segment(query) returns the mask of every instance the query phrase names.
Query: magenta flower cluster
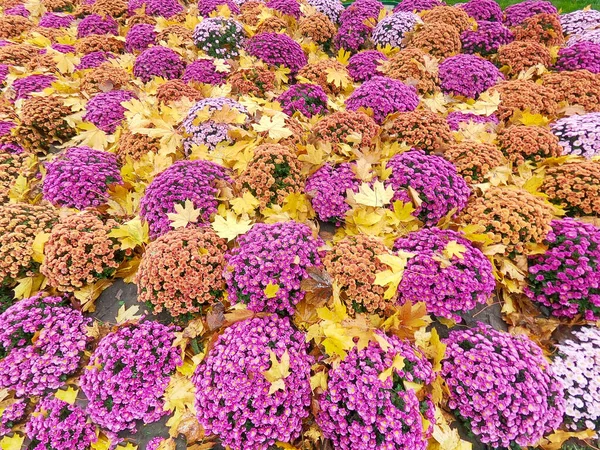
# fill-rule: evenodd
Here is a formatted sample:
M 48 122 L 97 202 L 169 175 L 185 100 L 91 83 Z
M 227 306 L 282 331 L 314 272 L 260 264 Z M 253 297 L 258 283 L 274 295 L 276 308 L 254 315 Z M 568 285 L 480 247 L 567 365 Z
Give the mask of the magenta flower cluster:
M 460 130 L 461 123 L 466 123 L 470 122 L 477 123 L 488 123 L 496 125 L 499 121 L 498 117 L 494 115 L 486 116 L 478 115 L 471 113 L 465 113 L 458 111 L 448 113 L 446 120 L 452 131 Z
M 243 114 L 249 113 L 245 107 L 233 99 L 226 97 L 215 97 L 213 98 L 206 98 L 199 101 L 189 110 L 187 115 L 182 124 L 186 137 L 184 140 L 184 149 L 188 155 L 194 145 L 205 145 L 212 151 L 220 142 L 227 141 L 232 141 L 227 132 L 231 129 L 229 124 L 217 122 L 209 120 L 195 124 L 198 113 L 208 108 L 209 112 L 219 111 L 226 106 Z
M 46 166 L 47 171 L 43 181 L 43 198 L 56 205 L 63 207 L 82 209 L 98 206 L 106 202 L 108 187 L 114 183 L 122 183 L 118 162 L 114 154 L 99 150 L 95 150 L 88 147 L 77 147 L 67 149 L 57 158 Z
M 377 342 L 372 342 L 364 349 L 353 348 L 339 366 L 330 370 L 327 390 L 322 394 L 319 402 L 320 410 L 317 417 L 317 422 L 323 431 L 324 437 L 331 439 L 334 448 L 344 450 L 399 449 L 423 450 L 427 449 L 427 439 L 431 434 L 433 426 L 423 429 L 423 418 L 431 422 L 434 420 L 434 406 L 428 393 L 421 401 L 413 389 L 404 382 L 428 385 L 435 379 L 431 365 L 420 351 L 396 337 L 382 335 L 389 345 L 385 351 Z M 380 375 L 390 367 L 398 357 L 403 358 L 403 368 L 392 368 L 392 374 L 382 382 Z
M 265 3 L 267 7 L 273 9 L 282 13 L 298 19 L 301 17 L 302 13 L 300 7 L 300 3 L 296 0 L 269 0 Z
M 311 400 L 310 373 L 313 357 L 307 354 L 307 346 L 303 333 L 295 330 L 288 319 L 273 315 L 249 319 L 235 323 L 221 334 L 205 359 L 197 368 L 192 380 L 196 388 L 196 408 L 199 421 L 207 433 L 219 435 L 223 444 L 235 450 L 247 449 L 266 450 L 277 441 L 288 442 L 297 438 L 301 432 L 303 420 L 308 417 Z M 271 353 L 279 361 L 289 356 L 289 375 L 282 378 L 283 388 L 269 394 L 272 385 L 262 374 L 271 368 Z
M 322 166 L 308 178 L 305 187 L 305 191 L 310 198 L 312 206 L 321 221 L 332 223 L 338 226 L 343 222 L 346 212 L 351 208 L 346 201 L 347 195 L 347 191 L 357 192 L 360 184 L 360 181 L 354 172 L 351 164 L 345 163 L 334 165 L 327 163 Z
M 350 52 L 356 52 L 362 47 L 366 45 L 372 34 L 372 26 L 366 23 L 372 21 L 377 21 L 380 12 L 384 7 L 380 1 L 376 0 L 357 0 L 350 5 L 340 16 L 340 25 L 334 40 L 335 45 L 337 49 L 344 49 Z
M 300 45 L 290 37 L 284 34 L 272 33 L 261 33 L 254 36 L 247 41 L 245 49 L 250 55 L 260 59 L 270 66 L 275 67 L 283 66 L 289 69 L 293 75 L 307 64 L 308 60 Z
M 466 182 L 458 173 L 454 165 L 437 155 L 427 155 L 424 151 L 414 149 L 397 155 L 390 159 L 386 167 L 392 170 L 390 177 L 385 182 L 386 186 L 391 186 L 395 192 L 392 201 L 400 200 L 409 204 L 412 200 L 408 190 L 409 185 L 418 194 L 422 205 L 417 206 L 413 214 L 428 226 L 434 225 L 454 208 L 457 213 L 464 208 L 470 195 L 470 190 Z
M 94 424 L 88 423 L 85 413 L 81 407 L 70 404 L 53 396 L 49 396 L 42 399 L 37 405 L 35 410 L 25 428 L 28 439 L 31 441 L 28 448 L 32 450 L 87 450 L 92 443 L 97 441 Z
M 40 92 L 51 86 L 56 79 L 53 75 L 48 75 L 34 74 L 15 80 L 12 85 L 12 89 L 15 91 L 16 99 L 25 99 L 29 98 L 31 93 Z
M 23 399 L 16 399 L 14 402 L 7 406 L 5 408 L 0 415 L 0 436 L 5 436 L 11 432 L 14 425 L 25 417 L 26 413 L 27 404 L 27 400 Z
M 195 28 L 193 34 L 193 40 L 197 47 L 212 57 L 223 59 L 235 58 L 239 55 L 239 51 L 245 42 L 246 36 L 243 26 L 234 19 L 220 18 L 204 18 Z
M 476 30 L 466 30 L 461 35 L 462 46 L 463 52 L 473 54 L 477 53 L 484 56 L 492 54 L 496 52 L 500 46 L 508 44 L 514 40 L 514 34 L 500 22 L 488 21 L 478 21 Z
M 581 41 L 569 47 L 564 47 L 559 50 L 558 55 L 558 59 L 556 62 L 556 68 L 560 71 L 576 71 L 574 70 L 584 69 L 596 74 L 600 74 L 600 44 L 587 41 Z
M 201 209 L 200 221 L 208 221 L 211 215 L 216 212 L 218 204 L 217 196 L 218 192 L 217 181 L 229 181 L 229 177 L 225 168 L 211 162 L 200 160 L 191 161 L 183 160 L 175 163 L 157 176 L 146 189 L 145 194 L 140 203 L 140 216 L 149 223 L 150 237 L 155 238 L 166 233 L 172 229 L 167 214 L 175 211 L 175 204 L 184 204 L 186 200 L 191 200 L 195 209 Z
M 529 298 L 548 308 L 553 316 L 572 318 L 581 313 L 586 320 L 600 320 L 600 229 L 596 226 L 569 218 L 552 221 L 552 229 L 548 234 L 545 241 L 549 248 L 544 254 L 529 256 L 528 286 L 525 292 Z
M 110 16 L 101 16 L 97 14 L 90 14 L 83 18 L 77 25 L 77 37 L 80 38 L 86 37 L 92 35 L 117 35 L 119 34 L 117 21 Z
M 563 149 L 563 154 L 568 155 L 581 156 L 589 159 L 596 156 L 600 155 L 600 112 L 578 115 L 573 115 L 564 117 L 551 124 L 552 132 L 558 137 L 559 143 Z
M 154 29 L 153 25 L 143 23 L 141 24 L 137 24 L 132 27 L 126 35 L 125 48 L 127 52 L 142 51 L 156 43 L 157 34 Z
M 88 366 L 81 377 L 81 388 L 89 401 L 85 410 L 92 420 L 103 428 L 116 433 L 126 430 L 136 431 L 136 421 L 140 420 L 146 423 L 154 422 L 166 414 L 163 410 L 163 396 L 171 375 L 182 362 L 179 348 L 173 346 L 175 328 L 151 321 L 145 321 L 141 323 L 126 325 L 103 338 L 92 355 Z
M 314 117 L 314 115 L 327 113 L 327 107 L 328 99 L 327 95 L 321 86 L 313 84 L 306 84 L 302 83 L 292 85 L 276 99 L 281 105 L 283 112 L 291 116 L 294 112 L 298 111 L 308 118 Z
M 399 4 L 394 7 L 394 12 L 400 11 L 413 12 L 418 12 L 426 10 L 432 9 L 438 6 L 442 6 L 445 4 L 443 0 L 402 0 Z
M 564 388 L 566 400 L 565 415 L 565 424 L 568 430 L 583 430 L 588 429 L 598 431 L 600 427 L 600 330 L 596 327 L 585 327 L 573 331 L 573 338 L 566 340 L 557 346 L 558 351 L 552 365 L 552 369 L 556 377 L 560 381 Z
M 218 10 L 221 5 L 227 5 L 232 14 L 239 14 L 240 12 L 238 5 L 234 1 L 230 0 L 198 0 L 198 9 L 199 15 L 205 17 L 209 17 L 210 14 Z
M 41 17 L 39 21 L 38 26 L 45 28 L 57 28 L 55 29 L 65 28 L 69 27 L 72 23 L 75 20 L 73 16 L 47 12 Z
M 357 53 L 349 58 L 347 68 L 350 77 L 356 82 L 363 82 L 369 80 L 374 76 L 381 73 L 378 67 L 383 62 L 389 59 L 381 52 L 374 50 L 368 50 Z
M 87 54 L 81 57 L 80 63 L 76 66 L 77 70 L 81 70 L 95 68 L 99 66 L 106 61 L 115 57 L 112 53 L 101 51 L 96 51 Z
M 418 23 L 422 22 L 416 14 L 409 12 L 399 11 L 382 19 L 375 27 L 372 32 L 372 39 L 374 44 L 382 46 L 390 45 L 392 47 L 403 47 L 402 42 L 408 32 L 412 31 Z
M 565 405 L 562 385 L 555 378 L 540 348 L 525 335 L 514 336 L 480 323 L 473 329 L 451 331 L 445 342 L 447 346 L 445 357 L 442 363 L 442 374 L 450 391 L 450 398 L 448 405 L 465 425 L 481 442 L 495 448 L 516 448 L 533 445 L 546 433 L 561 426 Z
M 300 288 L 301 281 L 308 276 L 307 269 L 322 266 L 318 249 L 323 243 L 320 238 L 314 238 L 311 228 L 304 224 L 292 221 L 271 224 L 257 223 L 246 233 L 237 239 L 238 245 L 226 256 L 228 265 L 223 274 L 226 281 L 229 298 L 232 304 L 240 302 L 247 304 L 250 310 L 258 312 L 294 313 L 296 304 L 304 298 L 304 291 Z M 265 296 L 265 289 L 270 285 L 275 285 L 279 288 L 272 298 Z
M 114 133 L 124 118 L 125 108 L 121 103 L 128 101 L 135 97 L 134 92 L 123 90 L 113 90 L 106 92 L 101 92 L 97 94 L 89 100 L 86 106 L 86 113 L 83 117 L 83 120 L 91 122 L 99 129 L 107 133 Z
M 482 93 L 505 78 L 494 64 L 477 55 L 465 54 L 460 54 L 446 59 L 439 66 L 439 73 L 440 85 L 442 92 L 446 94 L 457 95 L 475 99 Z
M 217 72 L 214 60 L 211 58 L 200 58 L 189 64 L 186 68 L 183 75 L 182 80 L 187 83 L 191 81 L 215 85 L 222 85 L 226 80 L 229 72 Z
M 569 13 L 560 15 L 560 22 L 565 35 L 575 35 L 584 32 L 585 30 L 594 28 L 600 24 L 600 11 L 593 9 L 588 10 L 579 10 Z
M 505 24 L 510 27 L 516 26 L 522 23 L 526 19 L 540 13 L 554 14 L 558 14 L 558 9 L 549 1 L 541 0 L 528 0 L 508 6 L 505 10 Z
M 84 351 L 89 340 L 86 334 L 86 327 L 91 323 L 91 319 L 85 317 L 78 311 L 64 305 L 64 299 L 60 297 L 42 297 L 39 295 L 16 302 L 0 315 L 0 354 L 6 355 L 0 362 L 0 388 L 13 389 L 18 397 L 42 395 L 63 385 L 68 376 L 77 371 Z M 38 337 L 34 343 L 34 336 Z
M 168 19 L 177 14 L 183 12 L 184 8 L 177 0 L 129 0 L 128 5 L 128 9 L 131 14 L 135 14 L 135 10 L 145 6 L 145 13 L 150 16 L 160 16 Z
M 27 10 L 23 4 L 21 4 L 13 7 L 4 11 L 4 15 L 8 16 L 11 15 L 16 15 L 21 16 L 26 18 L 30 16 L 30 14 L 29 10 Z
M 154 77 L 162 77 L 169 80 L 172 79 L 180 78 L 183 73 L 185 68 L 185 64 L 180 55 L 170 48 L 159 46 L 155 46 L 144 50 L 136 59 L 134 63 L 134 75 L 144 82 L 148 82 Z
M 345 103 L 348 110 L 356 111 L 361 108 L 369 109 L 373 109 L 373 118 L 378 124 L 382 124 L 388 115 L 395 112 L 405 112 L 412 111 L 416 109 L 420 101 L 415 87 L 406 85 L 401 81 L 381 76 L 374 76 L 356 89 L 348 98 Z
M 496 21 L 501 22 L 503 19 L 503 13 L 501 8 L 495 0 L 469 0 L 468 2 L 456 5 L 462 9 L 471 17 L 478 21 Z
M 344 10 L 344 6 L 340 0 L 308 0 L 308 3 L 320 12 L 325 15 L 335 24 L 338 22 L 340 15 Z
M 425 302 L 429 313 L 461 322 L 460 313 L 467 312 L 484 303 L 490 298 L 495 288 L 495 281 L 491 263 L 483 253 L 459 233 L 451 230 L 441 230 L 435 227 L 422 229 L 396 240 L 393 249 L 415 254 L 409 260 L 398 289 L 400 302 Z M 464 247 L 462 254 L 447 257 L 444 251 L 450 242 Z

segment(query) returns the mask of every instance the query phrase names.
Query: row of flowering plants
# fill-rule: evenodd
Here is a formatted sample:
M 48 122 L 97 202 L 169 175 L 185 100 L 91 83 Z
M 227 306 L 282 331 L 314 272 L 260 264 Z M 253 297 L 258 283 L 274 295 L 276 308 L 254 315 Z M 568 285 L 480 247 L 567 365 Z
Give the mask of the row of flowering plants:
M 600 12 L 588 9 L 563 14 L 548 1 L 528 0 L 503 9 L 493 0 L 471 0 L 451 7 L 442 0 L 402 0 L 391 10 L 377 0 L 359 0 L 346 7 L 338 0 L 0 0 L 0 446 L 3 450 L 172 449 L 291 450 L 367 450 L 572 449 L 597 447 L 600 424 L 600 25 Z M 122 299 L 127 283 L 136 294 Z

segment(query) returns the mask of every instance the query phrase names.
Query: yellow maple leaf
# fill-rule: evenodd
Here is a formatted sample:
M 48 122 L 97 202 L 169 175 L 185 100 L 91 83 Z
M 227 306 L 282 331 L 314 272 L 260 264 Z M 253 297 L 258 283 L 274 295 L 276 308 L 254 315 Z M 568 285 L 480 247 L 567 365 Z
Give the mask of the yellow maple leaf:
M 31 189 L 30 185 L 30 181 L 23 174 L 19 174 L 17 178 L 13 183 L 8 193 L 9 198 L 11 203 L 15 203 L 26 202 Z
M 440 92 L 433 95 L 429 97 L 422 98 L 422 102 L 431 112 L 443 114 L 448 110 L 446 106 L 449 102 L 450 98 Z
M 270 138 L 277 141 L 291 136 L 294 133 L 286 127 L 285 118 L 287 117 L 282 113 L 278 113 L 270 117 L 264 114 L 261 118 L 258 124 L 253 124 L 252 126 L 255 131 L 260 132 L 267 132 L 269 137 Z
M 137 450 L 138 448 L 138 446 L 130 442 L 126 442 L 128 443 L 122 443 L 118 444 L 116 448 L 118 449 L 127 450 Z
M 68 53 L 64 54 L 57 51 L 52 51 L 52 57 L 56 64 L 57 69 L 63 74 L 68 74 L 72 73 L 76 70 L 76 66 L 80 64 L 80 58 L 72 53 Z
M 286 350 L 279 361 L 278 360 L 276 354 L 270 350 L 269 352 L 271 365 L 269 369 L 262 373 L 265 378 L 271 385 L 269 392 L 269 396 L 279 390 L 285 391 L 285 384 L 284 379 L 290 375 L 290 357 L 288 351 Z
M 320 371 L 322 372 L 318 372 L 312 376 L 311 375 L 310 383 L 312 391 L 313 391 L 318 388 L 320 388 L 324 390 L 326 390 L 328 385 L 328 381 L 327 372 L 325 371 Z
M 550 123 L 550 119 L 549 118 L 538 113 L 534 114 L 529 110 L 522 111 L 518 110 L 513 113 L 510 119 L 511 123 L 519 123 L 528 126 L 540 126 L 544 127 Z
M 385 382 L 388 378 L 392 377 L 393 371 L 395 369 L 401 371 L 405 366 L 404 358 L 400 354 L 396 354 L 393 360 L 392 365 L 380 373 L 378 377 L 380 381 Z
M 465 111 L 478 115 L 488 116 L 496 112 L 501 102 L 500 93 L 496 92 L 491 93 L 487 91 L 480 95 L 477 101 L 470 101 L 456 105 L 457 109 Z
M 103 433 L 98 432 L 97 430 L 97 439 L 95 442 L 91 443 L 90 448 L 92 450 L 108 450 L 111 446 L 111 442 L 109 438 Z
M 98 150 L 103 150 L 111 143 L 115 141 L 115 135 L 108 135 L 103 131 L 99 129 L 93 124 L 89 122 L 82 122 L 77 125 L 77 129 L 82 131 L 68 142 L 68 145 L 75 146 L 86 146 Z
M 149 228 L 147 222 L 142 222 L 140 218 L 137 217 L 111 230 L 107 236 L 117 238 L 121 243 L 121 247 L 123 250 L 130 249 L 134 249 L 135 247 L 143 245 L 149 242 Z
M 347 51 L 342 48 L 340 48 L 337 55 L 336 59 L 341 63 L 343 64 L 347 64 L 349 59 L 352 55 L 349 51 Z
M 143 317 L 142 315 L 138 315 L 139 309 L 140 309 L 138 305 L 133 305 L 126 309 L 125 305 L 122 305 L 119 309 L 117 315 L 115 319 L 118 324 L 122 324 L 128 322 L 137 320 Z
M 190 223 L 196 223 L 201 212 L 199 209 L 195 209 L 192 200 L 185 200 L 184 205 L 178 204 L 174 204 L 175 213 L 168 213 L 167 216 L 170 221 L 171 221 L 170 226 L 175 229 L 185 227 Z
M 443 251 L 444 256 L 449 259 L 455 256 L 461 260 L 465 257 L 463 255 L 466 250 L 466 248 L 464 245 L 460 244 L 455 240 L 452 240 L 447 243 Z
M 411 202 L 405 203 L 399 200 L 393 203 L 393 208 L 395 217 L 401 222 L 409 222 L 415 220 L 415 218 L 412 214 L 415 210 L 414 206 Z
M 545 437 L 540 441 L 539 445 L 542 450 L 558 450 L 562 448 L 563 444 L 568 440 L 572 438 L 583 440 L 595 438 L 598 436 L 593 430 L 587 429 L 581 431 L 573 432 L 569 432 L 561 430 L 556 430 L 551 434 Z
M 4 436 L 0 442 L 0 450 L 21 450 L 24 440 L 25 436 L 19 433 L 15 433 L 12 437 Z
M 224 59 L 213 59 L 213 63 L 215 67 L 216 72 L 227 73 L 229 73 L 231 68 Z
M 436 406 L 433 435 L 433 439 L 439 443 L 440 450 L 472 450 L 472 444 L 462 440 L 459 435 L 457 430 L 451 428 L 448 424 L 446 419 L 439 408 Z
M 342 89 L 346 89 L 350 84 L 350 79 L 346 70 L 339 70 L 333 67 L 331 67 L 326 69 L 327 79 L 327 83 L 331 83 L 335 86 Z
M 259 200 L 255 198 L 252 192 L 246 191 L 241 198 L 235 198 L 230 200 L 230 203 L 235 213 L 239 215 L 246 214 L 252 214 L 260 204 Z
M 378 255 L 376 256 L 381 262 L 390 266 L 390 269 L 377 273 L 375 279 L 374 284 L 380 286 L 389 286 L 384 294 L 384 299 L 390 299 L 395 296 L 399 285 L 402 279 L 403 274 L 409 259 L 415 254 L 403 251 L 397 251 L 396 255 L 388 254 Z
M 347 193 L 349 198 L 353 199 L 356 203 L 368 206 L 379 207 L 383 207 L 389 204 L 394 194 L 393 189 L 391 185 L 386 188 L 383 182 L 379 181 L 375 181 L 371 187 L 369 183 L 363 183 L 359 186 L 359 190 L 355 193 L 350 190 Z
M 247 216 L 238 217 L 233 211 L 228 210 L 225 217 L 218 215 L 216 215 L 212 223 L 212 227 L 218 236 L 227 240 L 230 241 L 236 238 L 237 236 L 245 233 L 251 229 L 253 225 L 250 219 L 243 219 Z
M 95 309 L 94 301 L 100 296 L 102 292 L 112 284 L 112 280 L 106 279 L 100 279 L 95 283 L 86 285 L 77 291 L 73 292 L 74 297 L 79 301 L 84 312 L 93 312 Z
M 14 290 L 14 294 L 16 299 L 28 298 L 32 296 L 40 290 L 45 283 L 45 277 L 42 275 L 38 275 L 33 277 L 28 277 L 17 279 L 17 284 Z
M 50 233 L 41 232 L 36 235 L 32 245 L 33 254 L 32 255 L 32 259 L 36 262 L 43 263 L 44 257 L 44 249 L 46 242 L 48 242 L 50 235 Z
M 55 397 L 65 402 L 70 404 L 74 404 L 77 398 L 77 397 L 79 390 L 69 386 L 66 390 L 62 389 L 60 389 L 55 393 Z
M 268 299 L 274 298 L 280 289 L 280 288 L 279 284 L 272 284 L 274 283 L 269 282 L 263 291 L 265 295 Z

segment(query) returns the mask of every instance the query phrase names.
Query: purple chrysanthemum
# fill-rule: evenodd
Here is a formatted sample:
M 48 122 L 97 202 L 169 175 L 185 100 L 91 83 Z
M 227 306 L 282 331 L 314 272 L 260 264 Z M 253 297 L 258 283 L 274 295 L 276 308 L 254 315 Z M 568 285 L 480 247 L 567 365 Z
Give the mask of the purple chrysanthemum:
M 393 11 L 394 13 L 399 11 L 412 12 L 418 12 L 435 8 L 436 7 L 445 5 L 445 2 L 442 0 L 403 0 L 398 4 L 396 5 Z
M 369 80 L 374 76 L 381 74 L 378 67 L 381 63 L 389 59 L 381 52 L 374 50 L 367 50 L 356 54 L 349 58 L 347 69 L 350 76 L 356 82 L 363 82 Z
M 499 123 L 499 119 L 494 115 L 486 116 L 478 115 L 471 113 L 466 113 L 458 111 L 454 111 L 447 115 L 446 119 L 452 131 L 456 131 L 460 129 L 462 123 L 466 123 L 470 122 L 477 123 L 489 123 L 495 125 Z
M 596 156 L 600 155 L 600 112 L 578 115 L 573 115 L 564 117 L 552 123 L 551 127 L 552 131 L 559 139 L 559 143 L 563 149 L 563 154 L 567 155 L 582 156 L 589 159 Z
M 288 36 L 284 34 L 272 33 L 260 33 L 249 39 L 246 45 L 246 51 L 251 55 L 262 60 L 268 65 L 274 67 L 283 66 L 289 69 L 294 74 L 307 64 L 308 60 L 301 47 L 298 43 Z
M 536 444 L 544 434 L 558 428 L 561 424 L 565 405 L 562 385 L 555 379 L 541 348 L 524 335 L 514 336 L 508 333 L 499 332 L 481 323 L 475 329 L 451 331 L 449 338 L 445 340 L 447 346 L 445 357 L 442 363 L 442 374 L 450 390 L 450 400 L 448 404 L 481 442 L 495 448 L 514 448 Z
M 587 41 L 581 41 L 569 47 L 560 48 L 558 55 L 558 59 L 556 63 L 556 68 L 560 71 L 573 71 L 581 69 L 587 70 L 593 73 L 600 74 L 600 44 Z
M 334 24 L 337 23 L 340 16 L 344 10 L 344 6 L 340 0 L 308 0 L 308 3 L 320 12 L 327 16 Z
M 28 11 L 23 4 L 21 4 L 13 7 L 4 11 L 4 15 L 8 16 L 11 15 L 16 15 L 28 18 L 30 15 L 29 9 Z
M 86 106 L 86 113 L 83 117 L 83 120 L 91 122 L 99 129 L 107 133 L 114 133 L 124 118 L 125 109 L 120 103 L 128 101 L 135 97 L 134 93 L 130 91 L 120 90 L 111 90 L 113 91 L 103 92 L 97 94 L 89 100 Z
M 91 323 L 91 319 L 83 317 L 82 313 L 64 305 L 66 303 L 62 297 L 42 297 L 38 295 L 17 302 L 0 315 L 0 353 L 7 356 L 0 360 L 0 388 L 13 389 L 18 397 L 42 395 L 62 386 L 67 377 L 77 371 L 89 338 L 86 334 L 86 327 Z M 33 336 L 38 336 L 34 343 Z
M 154 29 L 154 26 L 149 24 L 137 24 L 132 27 L 126 35 L 125 48 L 127 52 L 142 51 L 146 49 L 151 45 L 155 44 L 157 35 Z
M 68 149 L 51 163 L 47 164 L 47 171 L 43 181 L 43 193 L 44 199 L 58 206 L 81 209 L 98 206 L 105 203 L 109 185 L 115 183 L 122 183 L 122 181 L 116 156 L 110 153 L 85 147 L 77 147 Z
M 501 22 L 503 19 L 503 14 L 500 5 L 494 0 L 469 0 L 468 2 L 457 5 L 458 7 L 462 9 L 471 17 L 478 21 L 488 21 Z
M 137 421 L 152 423 L 168 413 L 163 410 L 164 401 L 162 398 L 170 378 L 177 366 L 182 364 L 179 347 L 171 347 L 175 337 L 175 328 L 151 321 L 145 321 L 137 324 L 129 324 L 102 338 L 91 357 L 91 363 L 84 372 L 81 378 L 81 388 L 89 401 L 85 410 L 92 420 L 103 428 L 116 433 L 127 429 L 135 432 Z
M 101 51 L 94 51 L 96 52 L 91 52 L 81 57 L 80 63 L 76 66 L 77 70 L 81 70 L 95 68 L 99 67 L 103 63 L 110 59 L 116 57 L 112 53 Z
M 398 289 L 400 303 L 411 302 L 411 303 L 426 302 L 427 311 L 435 315 L 461 322 L 461 317 L 457 313 L 468 312 L 489 299 L 495 288 L 495 280 L 491 263 L 484 254 L 460 234 L 451 230 L 442 230 L 434 227 L 429 229 L 423 229 L 396 240 L 393 249 L 415 254 L 408 262 Z M 460 255 L 447 256 L 445 250 L 449 243 L 458 244 L 463 250 Z
M 308 353 L 304 335 L 293 328 L 288 319 L 273 315 L 262 318 L 255 318 L 235 323 L 224 331 L 196 370 L 192 380 L 196 388 L 196 408 L 199 421 L 208 433 L 218 435 L 223 443 L 235 450 L 251 448 L 255 450 L 266 450 L 277 441 L 289 442 L 300 436 L 303 420 L 308 417 L 311 400 L 310 369 L 313 359 Z M 288 375 L 280 379 L 280 384 L 274 387 L 263 375 L 275 364 L 285 359 L 289 369 Z
M 267 7 L 275 10 L 287 15 L 294 17 L 295 19 L 299 19 L 302 14 L 298 0 L 269 0 L 265 3 Z
M 0 85 L 4 84 L 4 83 L 9 72 L 9 66 L 4 64 L 0 64 Z
M 56 79 L 53 75 L 48 75 L 34 74 L 36 75 L 31 75 L 18 79 L 13 82 L 12 87 L 16 95 L 16 99 L 25 99 L 29 98 L 31 93 L 43 91 L 45 89 L 51 86 Z
M 552 221 L 552 229 L 545 239 L 548 249 L 544 254 L 529 256 L 529 265 L 528 286 L 525 291 L 528 297 L 550 309 L 550 313 L 554 316 L 572 318 L 579 314 L 583 315 L 586 320 L 600 320 L 600 229 L 596 226 L 569 218 Z
M 522 23 L 526 19 L 540 13 L 557 14 L 558 12 L 557 8 L 549 1 L 539 0 L 529 0 L 509 6 L 505 9 L 505 24 L 510 27 L 516 26 Z
M 38 404 L 30 420 L 26 425 L 25 430 L 28 438 L 31 442 L 29 448 L 33 450 L 43 450 L 47 449 L 60 450 L 83 450 L 89 448 L 90 444 L 97 441 L 94 425 L 87 422 L 87 418 L 82 408 L 68 403 L 53 396 L 49 396 L 42 399 Z
M 322 87 L 318 85 L 301 83 L 292 85 L 276 99 L 281 104 L 283 112 L 291 116 L 294 112 L 298 111 L 308 118 L 318 114 L 323 114 L 327 112 L 327 108 L 328 98 Z
M 4 409 L 0 415 L 0 436 L 4 436 L 10 433 L 14 424 L 22 420 L 26 415 L 26 409 L 28 403 L 26 399 L 16 399 L 14 402 L 4 408 Z
M 346 202 L 347 189 L 357 193 L 359 186 L 359 180 L 349 163 L 343 163 L 336 166 L 326 163 L 308 178 L 306 183 L 305 190 L 311 199 L 312 206 L 321 221 L 333 223 L 339 226 L 350 207 Z
M 356 52 L 370 39 L 372 31 L 372 26 L 366 23 L 372 21 L 377 21 L 380 12 L 384 7 L 380 1 L 376 0 L 357 0 L 350 5 L 340 16 L 340 26 L 334 40 L 336 48 L 342 48 L 351 52 Z
M 214 85 L 220 85 L 225 82 L 229 73 L 226 71 L 218 72 L 215 62 L 212 58 L 201 58 L 194 61 L 187 66 L 183 75 L 182 80 L 186 83 L 192 81 Z
M 239 56 L 239 51 L 246 39 L 246 34 L 242 25 L 234 19 L 222 18 L 219 17 L 215 18 L 206 18 L 199 23 L 195 28 L 193 34 L 193 40 L 197 47 L 212 57 L 216 58 L 225 59 L 234 58 Z
M 97 14 L 92 14 L 85 17 L 78 23 L 77 30 L 77 37 L 81 38 L 92 35 L 118 35 L 118 24 L 116 20 L 110 16 L 101 16 Z
M 159 46 L 147 48 L 137 57 L 134 64 L 134 75 L 139 78 L 144 82 L 148 82 L 154 77 L 162 77 L 169 80 L 172 79 L 180 78 L 185 69 L 185 64 L 180 55 L 170 48 Z
M 514 36 L 512 32 L 500 22 L 484 21 L 477 22 L 477 30 L 466 30 L 461 34 L 462 48 L 465 53 L 478 53 L 485 56 L 496 52 L 500 46 L 508 44 L 514 40 Z
M 227 289 L 231 303 L 245 303 L 251 311 L 294 314 L 296 304 L 304 298 L 304 292 L 299 285 L 308 275 L 307 269 L 320 266 L 321 262 L 318 249 L 323 243 L 320 238 L 315 238 L 311 229 L 307 225 L 292 221 L 271 224 L 257 223 L 246 233 L 237 238 L 238 245 L 227 256 L 227 266 L 223 274 L 227 284 Z M 277 285 L 277 291 L 273 297 L 265 296 L 265 289 L 270 285 Z
M 145 14 L 152 16 L 159 16 L 167 19 L 184 11 L 184 7 L 176 0 L 129 0 L 128 5 L 128 10 L 133 14 L 135 10 L 145 6 Z
M 465 206 L 470 194 L 470 190 L 465 180 L 458 174 L 455 166 L 440 156 L 428 155 L 423 151 L 414 149 L 407 152 L 396 155 L 387 163 L 386 168 L 391 169 L 392 173 L 385 183 L 393 188 L 395 192 L 392 201 L 400 200 L 406 203 L 411 203 L 411 197 L 408 191 L 409 186 L 417 193 L 422 202 L 415 210 L 413 214 L 428 226 L 434 225 L 454 208 L 458 214 Z
M 439 65 L 439 71 L 440 87 L 445 94 L 457 95 L 475 99 L 480 94 L 504 79 L 503 75 L 494 64 L 477 55 L 464 54 L 460 54 L 446 59 Z
M 230 181 L 226 169 L 214 163 L 201 160 L 190 161 L 184 160 L 175 163 L 157 176 L 153 180 L 147 188 L 145 194 L 140 203 L 140 215 L 149 225 L 151 238 L 155 238 L 172 230 L 167 214 L 175 212 L 175 204 L 184 204 L 186 200 L 191 200 L 195 209 L 202 211 L 198 221 L 206 222 L 217 210 L 218 203 L 217 196 L 219 189 L 217 181 Z
M 239 14 L 240 12 L 238 5 L 234 1 L 230 0 L 198 0 L 198 12 L 200 16 L 207 17 L 212 13 L 218 10 L 221 5 L 227 5 L 232 14 Z
M 59 52 L 64 54 L 71 53 L 75 54 L 77 52 L 76 51 L 75 47 L 71 45 L 55 43 L 51 45 L 51 48 Z
M 394 336 L 385 336 L 381 334 L 379 339 L 387 343 L 385 351 L 378 342 L 370 342 L 368 346 L 360 351 L 355 346 L 339 365 L 329 371 L 329 379 L 327 389 L 320 397 L 319 404 L 320 410 L 317 416 L 317 422 L 323 431 L 324 437 L 331 439 L 334 448 L 344 450 L 401 449 L 422 450 L 427 449 L 427 439 L 432 434 L 435 408 L 430 394 L 418 395 L 413 386 L 430 385 L 434 379 L 432 367 L 421 351 Z M 396 365 L 396 361 L 402 361 L 401 368 Z M 388 369 L 391 373 L 387 377 L 383 375 Z
M 41 17 L 38 26 L 46 28 L 54 28 L 58 29 L 62 28 L 66 28 L 70 26 L 74 20 L 74 17 L 71 15 L 67 15 L 49 12 Z
M 396 112 L 405 112 L 415 110 L 420 101 L 415 87 L 406 85 L 401 81 L 381 76 L 375 76 L 371 80 L 367 81 L 355 90 L 345 102 L 347 109 L 355 111 L 361 108 L 369 108 L 373 110 L 373 118 L 379 125 L 383 122 L 389 114 Z
M 386 17 L 377 24 L 373 30 L 372 35 L 372 39 L 375 44 L 381 46 L 401 47 L 406 34 L 414 29 L 417 24 L 422 22 L 418 15 L 411 12 L 398 11 L 393 14 Z

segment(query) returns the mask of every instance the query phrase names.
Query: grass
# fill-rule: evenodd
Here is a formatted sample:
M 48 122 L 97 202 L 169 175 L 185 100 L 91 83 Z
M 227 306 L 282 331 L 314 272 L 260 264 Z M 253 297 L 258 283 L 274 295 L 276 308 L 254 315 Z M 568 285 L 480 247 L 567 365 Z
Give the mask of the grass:
M 574 11 L 582 9 L 591 4 L 592 9 L 600 10 L 600 0 L 550 0 L 561 12 L 565 13 Z M 496 0 L 501 6 L 503 8 L 512 4 L 519 3 L 524 0 Z M 466 0 L 446 0 L 446 3 L 451 4 L 461 3 Z

